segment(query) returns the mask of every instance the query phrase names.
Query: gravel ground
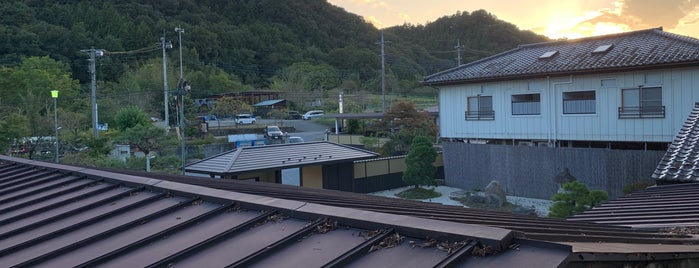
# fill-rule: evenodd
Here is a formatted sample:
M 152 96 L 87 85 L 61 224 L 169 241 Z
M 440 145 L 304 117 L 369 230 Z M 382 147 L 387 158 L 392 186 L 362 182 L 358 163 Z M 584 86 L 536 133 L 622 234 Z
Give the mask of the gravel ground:
M 511 196 L 507 196 L 507 201 L 511 203 L 527 208 L 534 208 L 539 216 L 545 217 L 548 213 L 549 208 L 553 202 L 549 200 L 530 198 Z M 436 198 L 421 200 L 427 202 L 440 203 L 446 205 L 460 206 L 464 207 L 460 202 L 450 199 L 451 194 L 456 192 L 463 191 L 463 189 L 445 186 L 437 186 L 434 191 L 440 192 L 442 195 Z M 408 186 L 394 189 L 371 193 L 373 195 L 397 198 L 399 198 L 394 195 L 409 188 Z

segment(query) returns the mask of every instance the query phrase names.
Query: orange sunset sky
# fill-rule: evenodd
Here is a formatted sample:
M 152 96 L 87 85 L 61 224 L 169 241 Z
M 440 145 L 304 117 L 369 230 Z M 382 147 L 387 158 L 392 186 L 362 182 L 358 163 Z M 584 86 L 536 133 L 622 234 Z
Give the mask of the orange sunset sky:
M 665 31 L 699 38 L 699 0 L 530 0 L 372 0 L 327 0 L 332 4 L 343 8 L 347 11 L 361 16 L 378 28 L 384 28 L 407 23 L 415 25 L 433 21 L 443 16 L 452 15 L 459 11 L 468 12 L 483 9 L 503 20 L 513 24 L 523 30 L 528 30 L 554 38 L 576 38 L 659 27 L 662 26 Z

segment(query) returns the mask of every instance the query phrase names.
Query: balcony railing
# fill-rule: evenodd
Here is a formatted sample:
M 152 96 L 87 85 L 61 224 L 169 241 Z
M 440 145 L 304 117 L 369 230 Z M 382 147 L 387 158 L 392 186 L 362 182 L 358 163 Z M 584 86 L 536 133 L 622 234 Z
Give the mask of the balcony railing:
M 480 111 L 466 111 L 465 114 L 465 120 L 494 120 L 494 114 L 495 112 L 491 110 L 489 111 L 482 110 Z
M 643 106 L 641 107 L 618 107 L 618 118 L 621 119 L 646 118 L 665 118 L 665 106 Z

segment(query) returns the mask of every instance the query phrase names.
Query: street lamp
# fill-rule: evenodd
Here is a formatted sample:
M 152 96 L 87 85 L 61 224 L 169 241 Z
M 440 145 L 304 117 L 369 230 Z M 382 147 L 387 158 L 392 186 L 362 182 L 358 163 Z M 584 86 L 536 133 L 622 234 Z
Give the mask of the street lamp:
M 57 112 L 57 100 L 59 91 L 57 90 L 51 90 L 51 95 L 53 99 L 54 113 L 54 120 L 55 140 L 55 163 L 59 163 L 59 146 L 58 133 Z

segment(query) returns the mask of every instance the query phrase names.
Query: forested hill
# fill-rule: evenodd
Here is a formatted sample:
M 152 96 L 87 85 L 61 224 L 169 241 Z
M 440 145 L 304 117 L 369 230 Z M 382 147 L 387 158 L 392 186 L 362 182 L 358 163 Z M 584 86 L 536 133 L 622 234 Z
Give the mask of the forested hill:
M 320 0 L 118 0 L 51 1 L 47 0 L 3 0 L 0 7 L 0 65 L 11 66 L 18 64 L 23 57 L 47 55 L 70 66 L 74 77 L 84 83 L 88 81 L 87 56 L 81 49 L 97 48 L 106 50 L 113 53 L 100 59 L 99 80 L 118 82 L 124 74 L 146 62 L 161 58 L 160 37 L 164 35 L 173 42 L 174 48 L 167 51 L 171 63 L 177 60 L 178 42 L 174 27 L 183 27 L 182 44 L 184 64 L 188 70 L 207 68 L 219 68 L 239 80 L 240 84 L 255 88 L 269 87 L 293 63 L 307 63 L 338 74 L 340 81 L 351 80 L 359 87 L 374 91 L 380 68 L 380 31 L 359 16 Z M 500 20 L 485 11 L 460 12 L 425 25 L 406 25 L 385 29 L 387 73 L 395 86 L 412 86 L 425 75 L 455 66 L 456 53 L 454 47 L 458 39 L 462 44 L 464 63 L 513 48 L 520 44 L 545 41 L 545 37 L 519 30 L 513 25 Z

